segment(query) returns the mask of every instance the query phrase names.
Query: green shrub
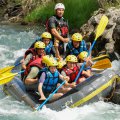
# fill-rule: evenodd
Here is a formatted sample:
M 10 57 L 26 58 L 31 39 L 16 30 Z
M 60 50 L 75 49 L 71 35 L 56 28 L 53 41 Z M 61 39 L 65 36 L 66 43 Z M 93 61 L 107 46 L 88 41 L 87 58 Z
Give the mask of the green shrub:
M 64 17 L 65 18 L 67 19 L 69 23 L 69 27 L 72 28 L 80 28 L 80 26 L 86 22 L 91 16 L 93 12 L 94 11 L 98 9 L 98 5 L 97 0 L 64 0 L 64 2 L 62 3 L 64 3 L 66 8 L 65 12 Z M 24 19 L 31 22 L 32 21 L 37 21 L 45 23 L 46 19 L 53 15 L 54 13 L 54 7 L 55 3 L 53 2 L 49 3 L 48 5 L 44 6 L 40 6 L 38 7 L 34 10 L 28 15 L 26 15 L 28 16 Z

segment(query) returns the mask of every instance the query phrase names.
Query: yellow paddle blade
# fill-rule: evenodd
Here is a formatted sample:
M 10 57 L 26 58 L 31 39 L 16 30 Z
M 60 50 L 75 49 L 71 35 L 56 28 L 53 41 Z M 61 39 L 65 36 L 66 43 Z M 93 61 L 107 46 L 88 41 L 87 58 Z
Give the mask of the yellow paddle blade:
M 96 61 L 101 60 L 106 58 L 110 58 L 109 57 L 106 53 L 106 55 L 101 55 L 97 57 L 92 58 L 92 61 Z
M 10 82 L 14 77 L 15 76 L 19 73 L 7 73 L 9 72 L 5 73 L 1 75 L 0 76 L 0 85 Z
M 97 40 L 97 39 L 104 31 L 108 23 L 108 19 L 107 16 L 103 15 L 100 21 L 96 31 L 96 35 L 95 40 Z
M 10 72 L 14 67 L 15 66 L 7 66 L 7 67 L 0 69 L 0 74 L 2 74 L 6 72 Z
M 107 57 L 106 59 L 100 60 L 95 63 L 92 67 L 92 68 L 101 69 L 106 69 L 111 67 L 112 66 L 110 61 Z

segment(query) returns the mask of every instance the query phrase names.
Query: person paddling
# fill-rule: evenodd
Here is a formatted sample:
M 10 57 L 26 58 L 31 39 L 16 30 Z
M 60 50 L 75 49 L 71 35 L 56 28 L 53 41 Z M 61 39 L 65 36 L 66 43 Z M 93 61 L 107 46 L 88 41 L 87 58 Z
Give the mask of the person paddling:
M 77 84 L 74 82 L 74 81 L 77 76 L 80 69 L 80 63 L 79 65 L 78 60 L 76 56 L 74 55 L 68 55 L 66 58 L 66 66 L 64 66 L 62 71 L 61 72 L 62 75 L 64 76 L 68 76 L 70 78 L 68 82 L 72 84 L 73 84 L 73 86 Z M 83 76 L 86 75 L 85 71 L 83 70 L 77 82 L 78 85 L 81 81 L 82 83 L 86 78 Z
M 91 67 L 93 64 L 92 60 L 91 62 L 91 57 L 88 57 L 88 52 L 84 51 L 82 52 L 78 55 L 78 57 L 79 61 L 82 67 L 83 62 L 86 61 L 86 66 L 85 64 L 84 71 L 82 73 L 84 76 L 86 78 L 90 77 L 92 75 L 91 71 Z
M 27 56 L 26 54 L 25 59 L 23 63 L 22 64 L 24 70 L 25 68 L 25 71 L 23 75 L 22 74 L 22 79 L 25 85 L 26 89 L 26 90 L 30 90 L 37 91 L 38 83 L 37 85 L 38 81 L 38 74 L 40 70 L 44 67 L 44 64 L 42 62 L 42 58 L 45 54 L 44 49 L 45 49 L 45 45 L 44 43 L 39 41 L 40 42 L 36 42 L 34 48 L 32 49 L 30 49 L 26 52 Z
M 67 81 L 70 79 L 67 77 L 65 77 L 60 74 L 57 69 L 57 65 L 58 65 L 57 61 L 53 58 L 49 58 L 49 60 L 46 60 L 42 62 L 46 63 L 47 67 L 47 71 L 46 69 L 41 75 L 39 80 L 39 84 L 38 89 L 40 96 L 40 100 L 45 100 L 47 96 L 48 97 L 57 87 L 58 83 L 62 83 L 64 79 L 65 80 L 66 80 L 65 86 L 68 86 L 66 87 L 62 86 L 62 88 L 61 88 L 57 91 L 58 92 L 54 94 L 51 100 L 54 100 L 62 96 L 62 95 L 70 90 L 71 90 L 71 89 L 67 83 Z

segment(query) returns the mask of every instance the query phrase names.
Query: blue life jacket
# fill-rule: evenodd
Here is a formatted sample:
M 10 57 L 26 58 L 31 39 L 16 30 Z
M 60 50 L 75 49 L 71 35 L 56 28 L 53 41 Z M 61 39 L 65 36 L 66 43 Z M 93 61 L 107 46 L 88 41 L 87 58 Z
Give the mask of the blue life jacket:
M 45 47 L 45 51 L 46 55 L 50 55 L 51 53 L 52 48 L 53 46 L 53 42 L 51 40 L 50 43 Z M 42 41 L 42 38 L 38 36 L 36 39 L 36 41 Z
M 46 55 L 52 54 L 51 53 L 51 51 L 53 46 L 53 42 L 51 40 L 50 42 L 45 48 Z
M 43 88 L 42 88 L 44 92 L 49 93 L 56 89 L 57 84 L 59 79 L 59 72 L 57 70 L 53 73 L 52 74 L 49 70 L 47 71 L 46 72 L 46 76 L 45 80 L 43 84 Z
M 87 51 L 87 49 L 86 44 L 84 40 L 82 40 L 80 44 L 79 48 L 74 48 L 71 40 L 70 42 L 69 42 L 67 46 L 69 48 L 70 52 L 70 54 L 77 56 L 80 54 L 78 53 L 81 53 L 83 51 Z

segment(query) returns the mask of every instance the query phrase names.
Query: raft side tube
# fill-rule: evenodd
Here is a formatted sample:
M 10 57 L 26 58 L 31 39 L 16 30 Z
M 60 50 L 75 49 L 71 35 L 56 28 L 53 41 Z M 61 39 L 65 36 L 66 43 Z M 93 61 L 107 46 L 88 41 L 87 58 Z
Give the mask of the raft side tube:
M 76 87 L 74 88 L 59 99 L 56 101 L 52 103 L 45 105 L 48 107 L 55 110 L 59 110 L 63 109 L 67 106 L 72 107 L 77 107 L 82 106 L 82 105 L 91 103 L 96 102 L 102 99 L 108 95 L 111 91 L 112 90 L 112 86 L 113 82 L 116 77 L 115 73 L 113 71 L 109 70 L 110 71 L 104 71 L 106 72 L 96 75 L 95 74 L 93 78 L 93 76 L 87 80 L 88 81 L 82 82 L 84 83 L 80 85 L 80 84 Z
M 19 80 L 16 76 L 14 79 L 14 80 L 9 83 L 10 84 L 4 85 L 4 90 L 8 92 L 6 93 L 8 93 L 12 96 L 17 100 L 21 102 L 22 101 L 23 101 L 27 104 L 32 108 L 35 110 L 35 109 L 37 106 L 37 105 L 25 91 L 24 89 L 21 89 L 20 84 L 20 78 Z

